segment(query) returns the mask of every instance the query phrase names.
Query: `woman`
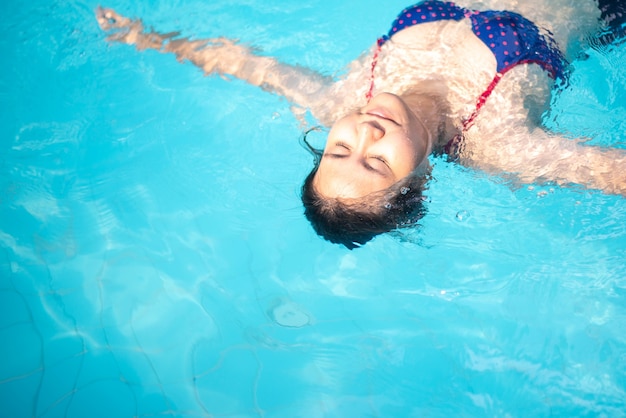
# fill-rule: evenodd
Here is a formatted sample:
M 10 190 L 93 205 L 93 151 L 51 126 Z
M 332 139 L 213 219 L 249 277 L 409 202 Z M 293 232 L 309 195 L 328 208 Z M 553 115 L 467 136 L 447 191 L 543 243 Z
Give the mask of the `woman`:
M 550 181 L 561 185 L 576 184 L 610 193 L 626 195 L 626 154 L 622 150 L 593 147 L 549 133 L 539 127 L 540 116 L 549 100 L 552 86 L 566 78 L 566 58 L 556 42 L 565 43 L 573 31 L 572 21 L 578 30 L 592 30 L 604 18 L 605 38 L 623 26 L 624 6 L 615 1 L 601 0 L 599 10 L 592 1 L 581 2 L 576 9 L 551 3 L 550 11 L 529 2 L 512 7 L 516 11 L 479 11 L 447 2 L 427 1 L 411 6 L 400 13 L 388 34 L 380 38 L 372 50 L 351 64 L 345 78 L 335 80 L 302 68 L 281 63 L 270 57 L 255 55 L 251 49 L 226 38 L 192 41 L 176 38 L 176 34 L 162 34 L 145 31 L 141 21 L 126 18 L 109 9 L 97 9 L 97 19 L 103 30 L 110 32 L 109 40 L 134 44 L 140 49 L 154 49 L 194 63 L 208 74 L 229 74 L 281 96 L 309 111 L 322 125 L 331 127 L 323 153 L 310 148 L 316 155 L 315 167 L 305 181 L 302 194 L 306 215 L 317 232 L 328 240 L 353 248 L 366 242 L 378 234 L 415 223 L 423 215 L 422 192 L 427 182 L 429 170 L 428 156 L 432 153 L 444 153 L 462 164 L 528 182 Z M 544 31 L 518 11 L 549 29 Z

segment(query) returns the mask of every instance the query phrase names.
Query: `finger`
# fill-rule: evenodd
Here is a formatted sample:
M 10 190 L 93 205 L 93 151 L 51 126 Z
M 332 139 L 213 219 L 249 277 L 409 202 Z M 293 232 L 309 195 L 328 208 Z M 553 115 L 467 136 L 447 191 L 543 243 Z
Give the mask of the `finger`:
M 132 20 L 121 15 L 116 12 L 113 9 L 105 8 L 98 6 L 96 10 L 96 17 L 99 24 L 103 30 L 108 30 L 114 28 L 123 28 L 127 27 L 132 24 Z

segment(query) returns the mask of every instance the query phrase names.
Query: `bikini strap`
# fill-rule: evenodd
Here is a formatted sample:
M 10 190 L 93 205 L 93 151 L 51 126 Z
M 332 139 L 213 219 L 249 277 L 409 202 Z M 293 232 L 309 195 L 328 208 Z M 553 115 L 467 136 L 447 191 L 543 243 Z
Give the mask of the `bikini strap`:
M 498 72 L 494 77 L 484 92 L 477 99 L 475 108 L 473 112 L 468 118 L 463 121 L 462 130 L 464 132 L 468 130 L 472 126 L 482 107 L 483 107 L 487 100 L 494 90 L 498 83 L 503 77 L 503 73 Z
M 484 92 L 477 98 L 475 109 L 469 117 L 463 120 L 461 132 L 453 137 L 451 140 L 446 143 L 443 149 L 445 153 L 453 159 L 457 157 L 463 142 L 463 135 L 470 129 L 482 108 L 500 80 L 501 80 L 504 74 L 498 72 L 494 77 Z
M 387 38 L 386 37 L 382 37 L 377 40 L 377 46 L 374 52 L 371 65 L 370 74 L 370 85 L 368 90 L 366 94 L 366 98 L 368 102 L 372 99 L 373 95 L 373 91 L 375 86 L 375 77 L 374 73 L 377 65 L 380 52 L 383 44 L 386 42 Z

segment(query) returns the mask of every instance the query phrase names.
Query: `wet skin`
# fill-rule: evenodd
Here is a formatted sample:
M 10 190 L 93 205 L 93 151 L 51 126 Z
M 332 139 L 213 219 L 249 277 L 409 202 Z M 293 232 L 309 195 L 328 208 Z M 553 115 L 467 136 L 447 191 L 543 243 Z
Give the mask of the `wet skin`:
M 315 187 L 320 194 L 332 198 L 357 198 L 387 188 L 408 175 L 416 169 L 427 165 L 429 152 L 432 146 L 429 134 L 420 119 L 404 99 L 387 92 L 376 96 L 364 107 L 340 119 L 332 126 L 314 182 Z

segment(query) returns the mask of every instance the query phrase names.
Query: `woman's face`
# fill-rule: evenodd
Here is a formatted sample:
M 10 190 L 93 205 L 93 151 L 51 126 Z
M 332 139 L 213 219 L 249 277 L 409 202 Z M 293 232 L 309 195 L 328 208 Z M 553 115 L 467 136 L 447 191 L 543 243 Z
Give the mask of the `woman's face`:
M 374 97 L 365 107 L 354 113 L 348 115 L 336 122 L 329 133 L 322 158 L 314 180 L 314 186 L 318 192 L 326 197 L 358 198 L 387 188 L 408 175 L 418 167 L 427 164 L 427 159 L 430 149 L 428 133 L 422 123 L 399 96 L 387 93 L 383 93 Z

